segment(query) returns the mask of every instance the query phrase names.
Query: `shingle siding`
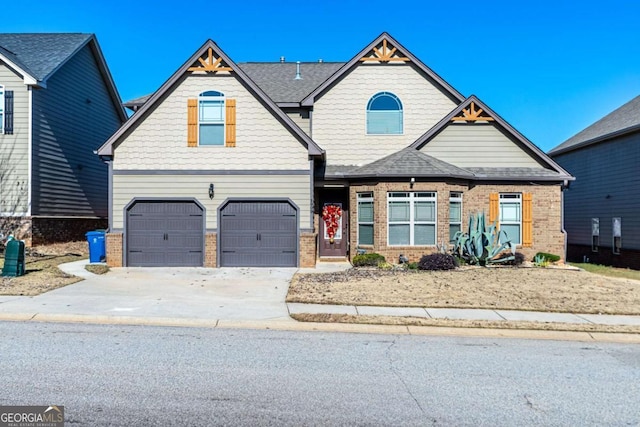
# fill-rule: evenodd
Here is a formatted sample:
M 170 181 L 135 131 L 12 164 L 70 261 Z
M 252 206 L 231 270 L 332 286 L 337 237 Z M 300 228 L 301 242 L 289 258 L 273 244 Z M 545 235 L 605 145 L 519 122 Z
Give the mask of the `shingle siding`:
M 62 66 L 47 82 L 47 88 L 33 92 L 33 187 L 32 214 L 47 216 L 90 216 L 105 217 L 108 213 L 108 175 L 107 166 L 93 153 L 121 124 L 117 112 L 118 106 L 114 105 L 90 47 L 87 45 Z
M 26 213 L 28 209 L 28 196 L 26 191 L 17 190 L 18 184 L 22 184 L 26 190 L 28 183 L 28 159 L 29 91 L 22 77 L 13 70 L 7 67 L 4 63 L 0 62 L 0 83 L 6 91 L 14 91 L 14 127 L 13 134 L 0 134 L 0 213 L 7 214 L 19 214 Z
M 454 108 L 455 104 L 428 80 L 412 65 L 384 64 L 386 65 L 359 65 L 314 103 L 312 119 L 312 134 L 314 139 L 327 153 L 327 165 L 363 165 L 389 155 L 408 146 L 440 120 Z M 404 113 L 403 119 L 404 125 L 403 135 L 366 135 L 366 109 L 369 99 L 375 94 L 382 91 L 392 92 L 401 99 Z
M 590 146 L 554 157 L 556 161 L 575 176 L 576 180 L 565 193 L 565 227 L 568 232 L 568 244 L 591 245 L 591 218 L 600 218 L 600 246 L 610 248 L 612 244 L 612 217 L 622 217 L 622 249 L 640 249 L 640 175 L 637 168 L 640 161 L 640 131 L 614 140 Z

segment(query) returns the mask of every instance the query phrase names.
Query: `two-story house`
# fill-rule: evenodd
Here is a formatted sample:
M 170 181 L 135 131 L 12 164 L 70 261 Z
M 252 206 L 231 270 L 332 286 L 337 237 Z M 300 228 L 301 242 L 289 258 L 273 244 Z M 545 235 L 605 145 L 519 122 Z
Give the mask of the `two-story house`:
M 213 41 L 207 41 L 152 95 L 127 104 L 137 112 L 97 152 L 109 164 L 111 217 L 107 237 L 107 262 L 113 266 L 314 266 L 317 260 L 349 259 L 360 250 L 377 252 L 396 262 L 401 253 L 413 260 L 443 244 L 449 244 L 454 233 L 466 225 L 471 212 L 486 211 L 528 257 L 539 251 L 564 254 L 564 236 L 561 219 L 562 191 L 572 177 L 474 95 L 466 98 L 385 32 L 345 63 L 293 63 L 289 62 L 236 64 Z

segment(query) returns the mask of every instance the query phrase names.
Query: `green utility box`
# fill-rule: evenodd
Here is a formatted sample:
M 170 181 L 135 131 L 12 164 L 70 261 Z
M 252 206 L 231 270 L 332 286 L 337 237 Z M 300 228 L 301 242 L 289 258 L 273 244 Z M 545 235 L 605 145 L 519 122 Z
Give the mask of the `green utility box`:
M 15 277 L 24 275 L 25 271 L 25 246 L 24 241 L 16 240 L 11 240 L 6 244 L 5 255 L 5 260 L 2 272 L 2 276 L 10 276 Z

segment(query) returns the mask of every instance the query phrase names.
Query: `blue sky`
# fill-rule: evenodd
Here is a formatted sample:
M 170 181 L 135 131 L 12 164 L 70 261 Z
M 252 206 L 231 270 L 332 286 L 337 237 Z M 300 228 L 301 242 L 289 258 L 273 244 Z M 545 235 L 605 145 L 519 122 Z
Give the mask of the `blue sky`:
M 347 61 L 384 30 L 389 33 L 465 96 L 475 94 L 543 150 L 547 151 L 640 93 L 640 2 L 636 0 L 583 1 L 543 0 L 532 2 L 508 1 L 354 0 L 216 1 L 191 0 L 182 2 L 152 1 L 31 0 L 27 5 L 16 1 L 3 4 L 2 32 L 91 32 L 96 34 L 123 101 L 153 92 L 198 48 L 210 37 L 236 62 L 255 61 L 277 61 L 282 55 L 291 61 Z

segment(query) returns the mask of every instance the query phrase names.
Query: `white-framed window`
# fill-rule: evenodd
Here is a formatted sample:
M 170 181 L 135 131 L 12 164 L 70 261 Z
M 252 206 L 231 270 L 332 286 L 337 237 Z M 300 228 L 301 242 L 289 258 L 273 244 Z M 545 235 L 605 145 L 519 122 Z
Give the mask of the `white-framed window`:
M 373 192 L 357 193 L 357 219 L 358 223 L 357 232 L 358 234 L 357 239 L 358 245 L 374 245 L 374 203 Z
M 508 193 L 499 195 L 499 218 L 500 230 L 505 231 L 510 241 L 515 244 L 521 244 L 522 240 L 522 195 L 518 193 Z
M 0 85 L 0 134 L 4 134 L 5 114 L 4 107 L 5 109 L 5 89 L 3 85 Z
M 621 248 L 621 217 L 613 217 L 612 220 L 612 235 L 613 239 L 612 246 L 612 250 L 613 254 L 619 255 Z
M 462 230 L 462 192 L 450 192 L 449 205 L 449 230 L 450 242 L 454 242 L 454 237 L 457 232 Z
M 591 220 L 592 242 L 592 252 L 598 252 L 599 246 L 599 237 L 600 231 L 599 222 L 599 218 L 592 218 Z
M 216 91 L 207 91 L 200 94 L 198 98 L 198 139 L 199 145 L 225 146 L 225 97 L 223 93 Z
M 388 245 L 393 246 L 430 246 L 436 244 L 437 197 L 435 192 L 388 192 Z
M 366 110 L 366 130 L 367 134 L 372 135 L 403 134 L 403 108 L 402 103 L 396 95 L 390 92 L 379 92 L 372 96 L 368 102 Z

